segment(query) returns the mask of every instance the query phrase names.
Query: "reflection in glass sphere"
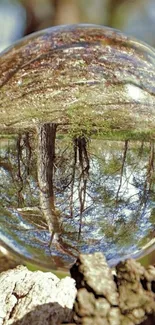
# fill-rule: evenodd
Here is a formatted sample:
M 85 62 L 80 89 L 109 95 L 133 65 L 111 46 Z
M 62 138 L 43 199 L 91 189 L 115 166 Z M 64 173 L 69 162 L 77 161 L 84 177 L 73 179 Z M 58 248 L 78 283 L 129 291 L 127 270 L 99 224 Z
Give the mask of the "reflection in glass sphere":
M 0 216 L 0 242 L 8 249 L 36 263 L 53 268 L 68 269 L 78 256 L 79 252 L 88 253 L 102 250 L 111 264 L 130 256 L 141 256 L 149 248 L 153 249 L 154 245 L 155 196 L 154 151 L 155 127 L 155 96 L 154 79 L 155 53 L 153 49 L 112 29 L 90 25 L 78 25 L 53 28 L 34 34 L 14 45 L 0 55 L 0 70 L 1 150 L 0 181 L 2 185 Z

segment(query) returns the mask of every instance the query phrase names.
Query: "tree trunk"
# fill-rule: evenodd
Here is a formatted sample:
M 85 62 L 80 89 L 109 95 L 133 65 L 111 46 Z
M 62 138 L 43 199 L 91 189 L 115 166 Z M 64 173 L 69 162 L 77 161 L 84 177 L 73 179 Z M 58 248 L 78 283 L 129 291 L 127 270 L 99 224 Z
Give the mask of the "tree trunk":
M 54 0 L 54 10 L 55 8 L 54 23 L 52 24 L 57 25 L 72 24 L 76 24 L 80 22 L 80 15 L 79 8 L 79 4 L 77 0 Z
M 53 123 L 49 123 L 38 126 L 38 178 L 40 193 L 40 207 L 48 225 L 49 230 L 53 235 L 53 233 L 58 234 L 60 233 L 60 224 L 59 215 L 55 208 L 54 184 L 54 174 L 55 148 L 56 130 L 57 126 Z

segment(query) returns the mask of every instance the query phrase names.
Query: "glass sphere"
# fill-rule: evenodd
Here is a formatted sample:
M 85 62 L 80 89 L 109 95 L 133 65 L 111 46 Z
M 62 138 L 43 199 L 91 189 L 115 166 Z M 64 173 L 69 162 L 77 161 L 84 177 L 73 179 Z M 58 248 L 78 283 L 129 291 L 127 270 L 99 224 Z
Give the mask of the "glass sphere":
M 111 265 L 128 257 L 139 257 L 154 249 L 155 195 L 154 155 L 155 123 L 155 50 L 147 45 L 125 35 L 119 31 L 106 27 L 94 25 L 73 25 L 53 27 L 33 34 L 17 42 L 0 54 L 0 112 L 1 152 L 0 181 L 2 185 L 0 217 L 0 244 L 9 250 L 36 264 L 50 268 L 68 270 L 80 252 L 87 253 L 102 251 Z

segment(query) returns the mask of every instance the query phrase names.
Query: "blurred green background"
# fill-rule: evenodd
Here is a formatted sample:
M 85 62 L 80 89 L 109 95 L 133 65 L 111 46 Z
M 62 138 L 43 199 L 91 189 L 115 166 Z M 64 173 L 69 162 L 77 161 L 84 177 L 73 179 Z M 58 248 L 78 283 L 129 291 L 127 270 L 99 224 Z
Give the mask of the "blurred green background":
M 155 0 L 84 0 L 7 0 L 0 0 L 0 52 L 7 47 L 13 42 L 28 34 L 51 26 L 63 24 L 91 23 L 104 25 L 119 29 L 128 34 L 146 42 L 152 46 L 155 46 Z M 155 263 L 155 253 L 152 253 L 143 259 L 143 264 L 151 264 Z

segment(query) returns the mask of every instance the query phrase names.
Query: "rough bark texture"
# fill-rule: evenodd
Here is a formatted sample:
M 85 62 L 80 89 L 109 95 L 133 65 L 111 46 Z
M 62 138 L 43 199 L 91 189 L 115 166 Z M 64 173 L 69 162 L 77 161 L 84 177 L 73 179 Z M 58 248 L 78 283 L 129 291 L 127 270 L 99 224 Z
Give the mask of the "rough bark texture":
M 60 232 L 60 221 L 55 211 L 54 184 L 53 176 L 54 172 L 55 147 L 56 131 L 56 124 L 52 123 L 46 123 L 38 126 L 38 179 L 40 191 L 40 204 L 41 210 L 46 220 L 50 232 L 53 233 L 53 232 L 58 233 Z
M 150 266 L 146 269 L 134 260 L 129 260 L 119 263 L 113 271 L 109 268 L 104 257 L 101 253 L 96 253 L 87 255 L 80 255 L 78 260 L 71 269 L 71 275 L 76 281 L 76 286 L 78 291 L 76 291 L 74 280 L 68 277 L 60 280 L 52 273 L 44 273 L 40 271 L 34 272 L 28 271 L 26 267 L 20 266 L 12 270 L 1 273 L 0 278 L 0 325 L 25 325 L 29 324 L 34 325 L 58 325 L 62 323 L 67 324 L 72 321 L 74 317 L 74 324 L 93 325 L 134 325 L 138 324 L 149 325 L 155 325 L 155 267 Z M 74 306 L 74 316 L 73 314 L 73 304 Z
M 32 272 L 25 267 L 19 265 L 17 268 L 1 273 L 0 278 L 0 325 L 29 325 L 27 324 L 36 325 L 58 325 L 65 321 L 70 322 L 72 318 L 72 310 L 76 292 L 74 280 L 69 277 L 67 277 L 61 280 L 51 273 L 44 273 L 40 271 Z
M 95 254 L 85 255 L 81 255 L 71 270 L 71 275 L 76 281 L 78 291 L 74 307 L 75 314 L 74 319 L 76 324 L 91 325 L 95 324 L 96 325 L 125 325 L 144 324 L 146 325 L 155 324 L 155 268 L 152 266 L 146 269 L 134 260 L 128 260 L 117 265 L 115 276 L 109 268 L 104 257 L 100 252 Z

